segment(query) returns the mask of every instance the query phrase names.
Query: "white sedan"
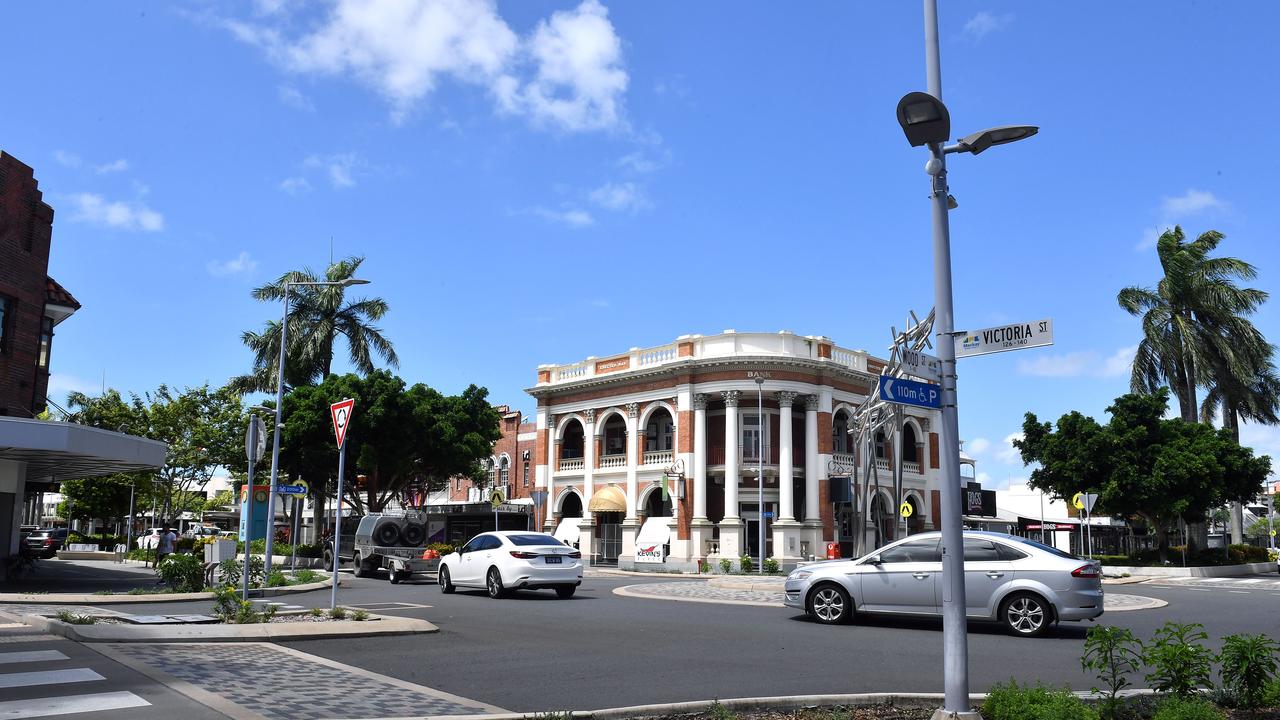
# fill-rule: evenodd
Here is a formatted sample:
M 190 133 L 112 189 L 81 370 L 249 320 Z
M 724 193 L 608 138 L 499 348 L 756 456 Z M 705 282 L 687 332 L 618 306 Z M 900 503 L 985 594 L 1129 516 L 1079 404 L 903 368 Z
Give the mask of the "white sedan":
M 162 530 L 161 528 L 151 528 L 138 537 L 135 542 L 138 548 L 150 550 L 157 548 Z
M 583 569 L 580 552 L 565 545 L 547 533 L 503 531 L 483 533 L 474 537 L 460 549 L 443 557 L 439 564 L 438 579 L 442 592 L 451 593 L 458 587 L 484 588 L 490 597 L 499 598 L 516 589 L 554 589 L 561 599 L 571 598 L 582 581 Z

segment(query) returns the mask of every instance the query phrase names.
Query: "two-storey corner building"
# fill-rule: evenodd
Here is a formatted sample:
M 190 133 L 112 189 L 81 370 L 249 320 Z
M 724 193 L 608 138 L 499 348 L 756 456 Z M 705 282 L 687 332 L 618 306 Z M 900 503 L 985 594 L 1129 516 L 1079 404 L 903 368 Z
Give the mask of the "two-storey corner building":
M 765 553 L 786 567 L 824 552 L 826 542 L 843 542 L 846 554 L 860 532 L 873 539 L 886 537 L 899 519 L 890 473 L 894 443 L 876 442 L 876 464 L 884 482 L 872 495 L 866 527 L 856 527 L 846 479 L 856 460 L 848 429 L 852 412 L 874 389 L 884 363 L 863 351 L 840 348 L 825 337 L 727 331 L 715 336 L 687 335 L 668 345 L 562 365 L 539 365 L 536 385 L 526 390 L 537 399 L 535 485 L 548 493 L 544 525 L 562 539 L 577 543 L 594 564 L 642 565 L 658 561 L 674 569 L 695 569 L 699 562 L 759 554 L 759 524 L 764 522 Z M 920 531 L 938 526 L 938 412 L 909 407 L 902 435 L 903 501 L 913 509 L 906 531 Z M 763 471 L 763 505 L 760 501 L 760 467 Z

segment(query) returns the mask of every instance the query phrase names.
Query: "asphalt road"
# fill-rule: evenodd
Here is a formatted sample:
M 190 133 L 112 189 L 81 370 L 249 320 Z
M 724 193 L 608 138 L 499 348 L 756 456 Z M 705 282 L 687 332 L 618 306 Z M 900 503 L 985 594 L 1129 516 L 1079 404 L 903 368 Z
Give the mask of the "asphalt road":
M 478 591 L 444 595 L 431 583 L 393 586 L 380 579 L 356 580 L 340 594 L 345 605 L 387 604 L 376 611 L 428 619 L 442 628 L 440 634 L 363 640 L 317 640 L 287 644 L 299 650 L 517 711 L 583 710 L 651 703 L 754 696 L 885 691 L 942 691 L 941 623 L 935 620 L 864 619 L 852 626 L 823 627 L 788 609 L 641 599 L 613 595 L 615 587 L 655 581 L 651 578 L 588 577 L 573 600 L 561 601 L 550 591 L 520 593 L 509 599 L 491 600 Z M 1267 591 L 1246 592 L 1132 585 L 1108 587 L 1110 591 L 1162 598 L 1171 604 L 1161 609 L 1106 614 L 1105 623 L 1128 626 L 1144 639 L 1167 620 L 1204 623 L 1215 647 L 1224 634 L 1262 632 L 1280 638 L 1280 617 L 1274 611 L 1279 594 Z M 1010 677 L 1087 689 L 1094 682 L 1080 671 L 1079 657 L 1087 625 L 1068 623 L 1052 636 L 1029 640 L 1007 636 L 999 627 L 972 623 L 969 633 L 971 686 L 977 692 Z M 327 592 L 277 599 L 307 606 L 327 604 Z

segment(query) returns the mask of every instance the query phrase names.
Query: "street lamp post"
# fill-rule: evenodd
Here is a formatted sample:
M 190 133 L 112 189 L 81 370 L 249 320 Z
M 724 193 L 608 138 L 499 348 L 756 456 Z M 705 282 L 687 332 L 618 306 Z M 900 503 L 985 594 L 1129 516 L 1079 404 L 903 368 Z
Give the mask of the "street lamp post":
M 756 380 L 758 391 L 758 412 L 757 419 L 758 441 L 758 567 L 759 574 L 764 574 L 765 538 L 765 523 L 766 519 L 763 488 L 764 484 L 764 475 L 763 438 L 765 430 L 765 425 L 763 415 L 762 392 L 764 381 L 763 376 L 757 376 Z
M 286 281 L 283 286 L 283 303 L 284 307 L 280 329 L 280 349 L 278 366 L 276 402 L 274 412 L 274 426 L 270 485 L 267 504 L 268 518 L 265 545 L 264 572 L 268 576 L 271 570 L 274 534 L 274 514 L 278 482 L 280 436 L 283 428 L 282 415 L 285 363 L 287 340 L 287 326 L 289 307 L 289 291 L 291 287 L 302 286 L 336 286 L 347 287 L 355 285 L 368 284 L 367 280 L 349 278 L 339 281 L 316 281 L 296 282 Z M 250 537 L 246 534 L 246 549 Z
M 1026 139 L 1039 130 L 1032 126 L 1006 126 L 989 129 L 961 138 L 956 144 L 943 146 L 950 137 L 950 116 L 942 100 L 937 0 L 924 0 L 927 93 L 913 92 L 901 98 L 897 110 L 897 118 L 911 146 L 927 145 L 931 155 L 925 170 L 932 178 L 931 196 L 935 303 L 937 322 L 938 354 L 942 367 L 942 383 L 940 444 L 942 547 L 943 572 L 942 591 L 944 658 L 944 707 L 934 713 L 935 718 L 980 718 L 969 706 L 965 592 L 954 336 L 954 322 L 948 210 L 955 205 L 946 181 L 945 155 L 958 152 L 981 153 L 991 146 Z

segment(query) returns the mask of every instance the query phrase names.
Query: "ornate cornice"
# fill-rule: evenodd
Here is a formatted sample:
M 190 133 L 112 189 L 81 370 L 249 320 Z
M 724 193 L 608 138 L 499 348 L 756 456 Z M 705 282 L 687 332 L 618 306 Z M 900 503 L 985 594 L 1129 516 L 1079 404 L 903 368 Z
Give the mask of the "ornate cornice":
M 806 411 L 817 411 L 819 406 L 819 396 L 815 394 L 809 394 L 805 396 L 805 403 Z
M 792 406 L 795 399 L 799 394 L 799 393 L 792 391 L 778 391 L 776 395 L 780 407 L 788 408 Z
M 639 413 L 639 404 L 635 402 L 631 402 L 626 404 L 626 408 L 628 417 L 633 418 L 638 417 Z
M 694 410 L 706 410 L 710 399 L 708 394 L 703 393 L 698 393 L 693 396 Z
M 735 390 L 721 391 L 726 407 L 737 407 L 739 403 L 739 399 L 742 391 Z
M 590 424 L 594 424 L 596 417 L 596 411 L 593 407 L 592 409 L 588 409 L 583 412 L 586 422 Z

